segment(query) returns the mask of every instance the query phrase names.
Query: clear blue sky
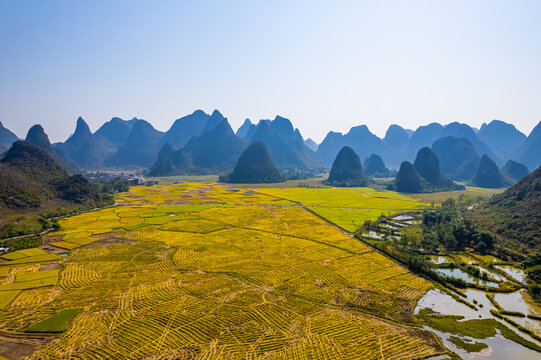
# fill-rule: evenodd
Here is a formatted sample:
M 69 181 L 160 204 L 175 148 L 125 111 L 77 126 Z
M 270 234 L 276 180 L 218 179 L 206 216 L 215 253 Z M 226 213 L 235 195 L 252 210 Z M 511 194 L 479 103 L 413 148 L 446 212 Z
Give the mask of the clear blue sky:
M 282 115 L 291 119 L 304 135 L 321 141 L 329 130 L 345 132 L 353 125 L 365 124 L 380 136 L 392 122 L 413 129 L 425 123 L 460 121 L 476 126 L 496 118 L 513 123 L 527 134 L 541 119 L 541 1 L 496 1 L 492 0 L 440 1 L 259 1 L 255 0 L 179 1 L 50 1 L 0 0 L 0 120 L 22 137 L 34 123 L 41 123 L 53 141 L 64 140 L 74 130 L 76 117 L 83 116 L 93 131 L 113 116 L 145 118 L 160 130 L 167 130 L 174 119 L 200 108 L 208 112 L 218 107 L 236 129 L 247 117 L 255 120 Z

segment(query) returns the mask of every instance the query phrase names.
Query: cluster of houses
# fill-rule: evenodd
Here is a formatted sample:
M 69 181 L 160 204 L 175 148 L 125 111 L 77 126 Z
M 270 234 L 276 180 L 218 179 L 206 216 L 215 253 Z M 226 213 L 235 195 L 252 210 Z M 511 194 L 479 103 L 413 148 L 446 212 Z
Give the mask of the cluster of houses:
M 127 180 L 130 186 L 145 185 L 150 186 L 158 184 L 158 181 L 154 180 L 146 180 L 144 176 L 136 174 L 130 173 L 132 174 L 119 173 L 121 174 L 115 173 L 110 173 L 96 172 L 96 176 L 90 176 L 90 180 L 94 181 L 106 178 L 107 181 L 113 180 L 118 178 Z

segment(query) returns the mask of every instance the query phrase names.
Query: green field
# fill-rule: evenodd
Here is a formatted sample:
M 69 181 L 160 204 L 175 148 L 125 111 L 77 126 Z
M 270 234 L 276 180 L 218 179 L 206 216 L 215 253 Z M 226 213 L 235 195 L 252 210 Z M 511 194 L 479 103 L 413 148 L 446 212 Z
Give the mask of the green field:
M 61 221 L 62 228 L 47 241 L 70 250 L 69 257 L 23 263 L 19 261 L 41 256 L 36 249 L 12 256 L 1 266 L 10 269 L 0 286 L 15 287 L 32 284 L 19 292 L 0 291 L 5 308 L 0 314 L 0 331 L 24 336 L 24 331 L 47 332 L 62 331 L 53 341 L 42 341 L 30 358 L 37 359 L 53 357 L 151 359 L 321 359 L 424 358 L 448 352 L 433 334 L 419 328 L 412 311 L 418 300 L 433 285 L 310 212 L 334 219 L 346 229 L 385 213 L 419 207 L 418 202 L 392 192 L 379 192 L 369 189 L 240 189 L 212 183 L 183 183 L 172 185 L 130 188 L 130 192 L 117 196 L 122 206 L 78 215 Z M 53 263 L 62 266 L 57 279 L 50 267 Z M 330 207 L 332 191 L 336 191 L 335 207 Z M 41 287 L 43 280 L 52 282 Z M 72 309 L 82 309 L 77 315 Z
M 58 333 L 66 331 L 70 322 L 81 310 L 79 309 L 65 309 L 29 327 L 24 331 L 28 332 L 49 333 Z

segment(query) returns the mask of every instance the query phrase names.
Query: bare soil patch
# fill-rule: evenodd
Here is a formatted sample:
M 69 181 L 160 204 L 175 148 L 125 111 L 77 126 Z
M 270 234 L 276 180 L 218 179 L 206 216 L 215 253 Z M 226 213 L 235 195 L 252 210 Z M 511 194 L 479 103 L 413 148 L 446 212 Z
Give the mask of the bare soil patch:
M 93 237 L 100 239 L 100 240 L 94 242 L 80 247 L 78 248 L 92 248 L 103 245 L 112 244 L 125 244 L 134 243 L 135 241 L 123 237 L 118 233 L 108 233 L 106 234 L 102 234 L 96 235 Z
M 41 264 L 40 269 L 40 270 L 44 271 L 45 270 L 61 270 L 64 268 L 58 263 L 49 263 L 47 264 Z
M 62 248 L 57 247 L 52 245 L 43 245 L 39 247 L 42 250 L 50 254 L 58 254 L 67 253 L 67 250 Z
M 18 335 L 20 336 L 9 337 L 11 336 L 0 336 L 0 355 L 12 360 L 25 358 L 35 352 L 39 348 L 43 346 L 54 339 L 53 336 L 42 337 L 30 336 L 24 336 Z

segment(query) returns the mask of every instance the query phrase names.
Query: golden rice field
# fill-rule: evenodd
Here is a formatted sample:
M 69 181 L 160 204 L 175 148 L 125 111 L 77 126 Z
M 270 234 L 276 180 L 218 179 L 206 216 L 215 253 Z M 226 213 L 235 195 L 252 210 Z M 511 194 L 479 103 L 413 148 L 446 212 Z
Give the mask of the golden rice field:
M 267 189 L 256 191 L 211 184 L 184 183 L 175 185 L 130 188 L 130 192 L 117 196 L 121 206 L 83 214 L 62 220 L 62 229 L 45 239 L 48 246 L 69 250 L 69 256 L 61 257 L 35 249 L 11 253 L 0 266 L 0 355 L 8 358 L 15 352 L 29 359 L 407 359 L 423 358 L 448 352 L 432 334 L 420 329 L 411 314 L 418 299 L 430 288 L 431 284 L 336 228 L 299 204 L 326 209 L 331 199 L 329 193 L 309 194 L 323 189 Z M 391 192 L 378 193 L 363 188 L 349 194 L 339 193 L 339 206 L 354 208 L 361 217 L 372 217 L 372 212 L 393 211 L 417 207 L 417 202 Z M 58 329 L 66 325 L 67 331 L 60 333 L 25 333 L 25 329 Z

